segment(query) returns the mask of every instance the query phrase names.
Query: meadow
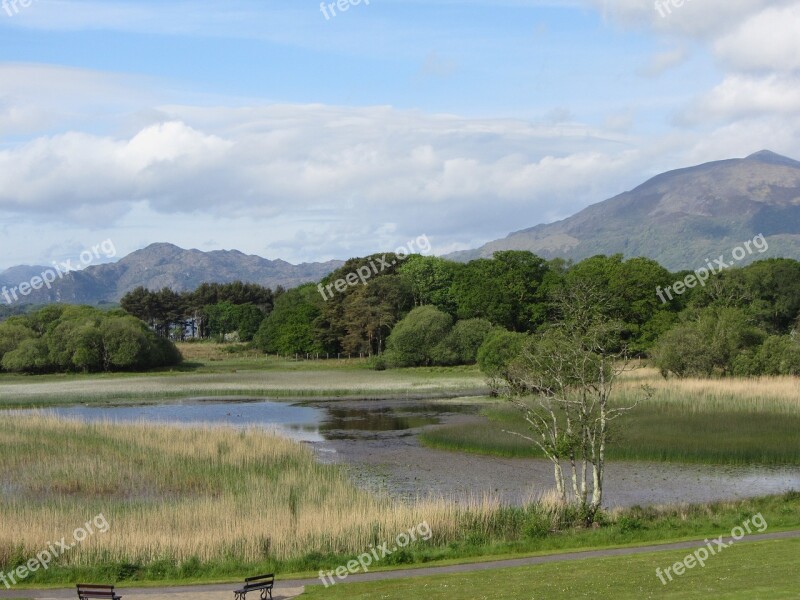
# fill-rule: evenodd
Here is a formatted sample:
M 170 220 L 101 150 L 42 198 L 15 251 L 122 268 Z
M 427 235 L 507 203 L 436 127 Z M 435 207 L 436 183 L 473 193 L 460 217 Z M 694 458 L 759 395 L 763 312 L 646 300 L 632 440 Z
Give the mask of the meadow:
M 81 423 L 39 414 L 22 416 L 0 411 L 0 569 L 6 573 L 101 512 L 111 527 L 107 534 L 93 536 L 63 555 L 47 570 L 34 573 L 22 586 L 56 585 L 80 579 L 125 582 L 166 582 L 233 581 L 258 570 L 303 575 L 339 566 L 369 548 L 426 521 L 434 536 L 394 555 L 377 568 L 470 561 L 587 548 L 601 548 L 698 538 L 727 532 L 745 517 L 761 511 L 773 531 L 800 528 L 800 493 L 702 505 L 616 509 L 601 514 L 598 529 L 581 528 L 579 512 L 546 496 L 526 507 L 503 506 L 490 496 L 459 504 L 445 497 L 402 503 L 355 488 L 343 468 L 318 463 L 310 447 L 259 430 L 135 424 Z M 0 407 L 49 406 L 73 403 L 153 402 L 190 396 L 315 397 L 420 397 L 486 393 L 481 373 L 472 367 L 406 369 L 380 372 L 367 369 L 364 361 L 295 361 L 203 344 L 183 348 L 188 363 L 176 370 L 140 375 L 0 376 Z M 657 388 L 655 396 L 638 407 L 612 457 L 797 464 L 798 384 L 790 378 L 750 381 L 661 381 L 652 370 L 630 372 L 619 388 L 620 402 L 630 398 L 645 383 Z M 530 450 L 496 431 L 515 422 L 502 400 L 482 397 L 489 426 L 445 426 L 424 435 L 429 444 L 457 431 L 455 449 L 523 456 Z
M 383 371 L 369 370 L 366 359 L 309 361 L 267 356 L 234 345 L 200 344 L 178 344 L 186 360 L 180 367 L 147 373 L 73 374 L 32 376 L 0 374 L 0 408 L 30 408 L 72 404 L 114 404 L 148 402 L 194 397 L 337 398 L 352 397 L 424 397 L 487 393 L 484 377 L 476 367 L 423 368 Z
M 480 502 L 462 508 L 442 501 L 405 506 L 361 492 L 350 483 L 342 469 L 318 464 L 309 448 L 261 430 L 240 431 L 224 428 L 187 428 L 140 424 L 130 426 L 79 423 L 46 416 L 14 417 L 0 416 L 0 479 L 6 500 L 0 507 L 0 567 L 8 568 L 47 547 L 55 534 L 69 532 L 101 512 L 110 525 L 109 533 L 92 537 L 63 557 L 64 564 L 85 567 L 111 564 L 122 570 L 114 578 L 124 578 L 125 569 L 134 570 L 160 563 L 179 565 L 230 561 L 238 566 L 271 561 L 275 564 L 362 552 L 370 543 L 386 540 L 426 519 L 443 542 L 458 538 L 466 521 L 477 527 L 491 529 L 495 506 Z
M 662 379 L 654 369 L 641 369 L 627 374 L 620 382 L 613 402 L 626 407 L 642 396 L 640 387 L 647 384 L 655 390 L 653 396 L 640 402 L 632 412 L 615 422 L 608 454 L 609 458 L 619 460 L 641 460 L 727 464 L 800 465 L 800 380 L 792 377 L 767 377 L 755 379 L 702 380 L 698 379 Z M 488 400 L 482 412 L 487 421 L 480 427 L 469 424 L 446 426 L 425 431 L 420 438 L 429 447 L 510 457 L 537 457 L 542 455 L 531 443 L 504 431 L 529 433 L 517 409 L 500 399 Z
M 72 531 L 100 513 L 110 526 L 106 534 L 96 534 L 61 556 L 47 571 L 40 570 L 25 581 L 26 585 L 65 583 L 79 579 L 111 581 L 183 581 L 234 580 L 254 571 L 273 570 L 285 575 L 332 568 L 418 524 L 428 522 L 433 538 L 392 555 L 381 567 L 506 556 L 580 548 L 606 547 L 671 539 L 695 538 L 728 531 L 744 517 L 761 511 L 773 531 L 800 527 L 800 494 L 790 493 L 780 496 L 699 506 L 636 508 L 603 513 L 599 529 L 582 529 L 578 512 L 546 497 L 528 507 L 505 507 L 488 497 L 460 505 L 445 498 L 403 503 L 356 489 L 342 468 L 318 463 L 308 447 L 261 430 L 145 425 L 87 424 L 40 415 L 13 417 L 0 415 L 0 483 L 5 501 L 0 506 L 0 570 L 8 572 Z

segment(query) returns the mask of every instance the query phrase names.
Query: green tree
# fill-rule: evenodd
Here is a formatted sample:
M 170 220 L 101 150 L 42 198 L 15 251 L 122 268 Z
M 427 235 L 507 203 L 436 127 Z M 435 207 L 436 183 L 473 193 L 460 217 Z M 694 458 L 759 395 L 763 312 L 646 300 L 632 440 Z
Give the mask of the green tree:
M 56 309 L 47 307 L 0 326 L 0 346 L 3 350 L 2 367 L 7 371 L 33 373 L 82 371 L 87 372 L 126 370 L 140 370 L 178 364 L 182 359 L 175 345 L 168 340 L 160 338 L 141 321 L 119 310 L 107 312 L 84 306 L 61 306 Z
M 249 342 L 253 340 L 259 329 L 261 324 L 265 317 L 264 311 L 259 307 L 249 303 L 237 305 L 236 314 L 237 323 L 236 327 L 239 334 L 240 341 L 245 342 Z
M 494 259 L 478 259 L 460 267 L 455 273 L 452 293 L 457 306 L 457 315 L 459 319 L 483 318 L 507 329 L 517 331 L 531 331 L 545 320 L 546 314 L 545 302 L 551 280 L 548 276 L 551 272 L 545 260 L 527 251 L 503 251 L 495 253 Z
M 771 333 L 780 334 L 789 333 L 800 312 L 800 262 L 790 259 L 779 259 L 775 258 L 756 262 L 746 267 L 726 271 L 718 275 L 697 295 L 694 304 L 699 307 L 712 306 L 744 309 L 754 316 L 757 324 Z
M 494 396 L 499 392 L 503 381 L 511 381 L 511 367 L 520 355 L 529 336 L 523 333 L 511 332 L 499 328 L 491 331 L 477 352 L 477 362 L 482 372 L 487 378 Z
M 0 324 L 0 361 L 5 354 L 14 350 L 20 345 L 23 340 L 34 338 L 37 336 L 36 332 L 28 326 L 28 322 L 26 318 L 22 317 L 16 317 Z
M 784 336 L 769 336 L 760 347 L 743 350 L 733 361 L 733 371 L 736 376 L 777 376 L 781 375 L 796 376 L 800 375 L 800 344 L 794 336 L 788 335 Z
M 446 313 L 432 306 L 416 307 L 401 321 L 394 328 L 387 341 L 386 360 L 390 366 L 401 367 L 428 365 L 434 364 L 436 346 L 445 338 L 452 328 L 452 317 Z
M 29 338 L 21 341 L 15 349 L 4 354 L 1 363 L 4 370 L 10 372 L 35 374 L 47 372 L 52 370 L 52 366 L 48 359 L 48 349 L 44 340 L 37 338 Z
M 413 295 L 414 306 L 432 305 L 452 315 L 456 314 L 456 305 L 452 293 L 452 286 L 456 270 L 460 265 L 442 258 L 430 256 L 414 255 L 409 257 L 399 268 L 400 275 L 406 280 Z
M 268 353 L 300 354 L 321 352 L 325 351 L 316 335 L 315 323 L 321 313 L 320 306 L 322 301 L 316 288 L 312 283 L 288 291 L 277 299 L 273 310 L 268 317 L 264 319 L 254 339 L 255 346 Z
M 601 309 L 606 318 L 620 321 L 623 332 L 622 340 L 626 342 L 629 351 L 635 354 L 646 352 L 652 345 L 665 324 L 674 320 L 670 315 L 679 311 L 686 304 L 686 297 L 674 296 L 672 302 L 664 304 L 656 293 L 658 289 L 664 289 L 676 281 L 675 276 L 656 262 L 646 258 L 633 258 L 625 261 L 621 254 L 610 256 L 596 256 L 583 260 L 569 269 L 565 278 L 565 285 L 572 286 L 581 283 L 590 285 L 601 294 L 603 305 Z
M 223 342 L 227 335 L 237 330 L 239 322 L 239 316 L 237 306 L 230 302 L 226 301 L 212 305 L 208 305 L 204 309 L 207 319 L 208 332 L 213 336 L 217 336 Z
M 665 374 L 671 372 L 680 377 L 693 376 L 710 376 L 715 373 L 726 375 L 732 374 L 735 359 L 744 351 L 759 346 L 767 335 L 753 324 L 753 319 L 745 311 L 735 308 L 708 307 L 699 312 L 696 318 L 685 322 L 666 332 L 658 341 L 652 352 L 655 365 Z
M 441 365 L 454 364 L 473 364 L 477 361 L 478 351 L 489 335 L 494 329 L 492 323 L 484 319 L 470 319 L 457 322 L 447 336 L 437 347 L 434 354 L 436 363 Z

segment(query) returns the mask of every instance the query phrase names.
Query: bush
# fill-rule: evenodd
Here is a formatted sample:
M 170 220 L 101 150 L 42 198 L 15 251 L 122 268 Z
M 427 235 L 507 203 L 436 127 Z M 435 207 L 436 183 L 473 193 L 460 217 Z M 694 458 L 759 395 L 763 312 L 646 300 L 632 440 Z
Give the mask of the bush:
M 522 351 L 528 336 L 524 334 L 498 329 L 491 332 L 480 347 L 477 354 L 478 365 L 483 373 L 491 378 L 506 378 L 509 374 L 509 368 Z
M 423 306 L 413 310 L 402 320 L 397 324 L 387 340 L 387 350 L 385 357 L 388 363 L 394 367 L 426 366 L 436 364 L 437 353 L 436 349 L 440 342 L 446 338 L 452 327 L 452 317 L 432 306 Z
M 89 307 L 48 307 L 0 326 L 0 350 L 2 357 L 0 364 L 5 371 L 21 373 L 40 373 L 77 371 L 92 372 L 130 370 L 134 371 L 177 364 L 183 359 L 173 343 L 157 336 L 142 321 L 118 311 L 105 312 Z
M 368 367 L 373 370 L 378 371 L 383 371 L 387 369 L 387 362 L 383 356 L 372 356 L 368 361 Z
M 286 355 L 325 352 L 324 348 L 317 342 L 314 322 L 320 315 L 320 297 L 313 285 L 306 285 L 288 291 L 278 298 L 272 312 L 262 321 L 253 341 L 255 346 L 266 353 L 278 353 Z
M 444 340 L 434 349 L 434 355 L 437 364 L 445 365 L 452 364 L 474 364 L 477 360 L 478 350 L 495 327 L 488 320 L 477 318 L 458 321 Z
M 536 511 L 531 511 L 527 517 L 523 530 L 525 537 L 532 539 L 537 539 L 546 537 L 549 534 L 551 525 L 551 517 Z
M 800 375 L 800 343 L 792 337 L 788 336 L 769 336 L 760 347 L 741 353 L 734 361 L 733 371 L 735 375 L 744 376 L 755 376 Z
M 733 373 L 742 354 L 760 345 L 766 336 L 764 332 L 752 325 L 747 314 L 742 309 L 709 307 L 701 311 L 695 320 L 683 323 L 668 331 L 660 337 L 652 353 L 655 365 L 665 374 L 671 372 L 680 377 L 691 376 L 710 376 L 716 372 L 725 375 Z

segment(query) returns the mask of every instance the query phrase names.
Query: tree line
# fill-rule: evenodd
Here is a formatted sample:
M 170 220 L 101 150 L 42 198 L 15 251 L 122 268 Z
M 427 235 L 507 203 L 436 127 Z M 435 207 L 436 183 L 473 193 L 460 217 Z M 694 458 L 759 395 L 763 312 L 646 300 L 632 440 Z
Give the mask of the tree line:
M 237 332 L 240 341 L 251 341 L 258 329 L 264 317 L 272 311 L 274 300 L 285 292 L 280 286 L 274 291 L 261 285 L 237 281 L 228 284 L 204 283 L 192 292 L 176 292 L 167 287 L 153 292 L 141 286 L 128 293 L 121 300 L 120 305 L 124 310 L 148 324 L 159 336 L 176 340 L 219 338 L 224 340 L 229 333 Z
M 285 354 L 345 354 L 383 357 L 375 364 L 390 366 L 453 364 L 475 362 L 485 341 L 488 361 L 506 352 L 522 339 L 564 319 L 558 308 L 562 294 L 579 286 L 589 286 L 598 300 L 591 309 L 619 325 L 619 343 L 630 356 L 652 358 L 664 374 L 709 376 L 714 375 L 800 374 L 800 347 L 794 338 L 800 312 L 800 262 L 789 259 L 770 259 L 721 273 L 664 304 L 655 292 L 692 272 L 673 273 L 647 257 L 624 260 L 622 255 L 590 257 L 575 264 L 559 259 L 548 261 L 527 251 L 503 251 L 491 258 L 459 263 L 436 257 L 412 256 L 375 276 L 365 285 L 354 286 L 323 301 L 314 283 L 293 289 L 280 296 L 254 336 L 254 344 L 266 352 Z M 353 259 L 323 280 L 322 285 L 344 277 L 379 256 Z M 390 263 L 397 257 L 386 255 Z
M 688 376 L 782 374 L 800 374 L 800 346 L 794 338 L 800 312 L 800 262 L 789 259 L 771 259 L 723 272 L 665 303 L 656 292 L 692 272 L 672 273 L 653 260 L 644 258 L 624 259 L 622 255 L 591 257 L 574 264 L 561 259 L 547 260 L 525 251 L 502 251 L 490 258 L 459 263 L 436 257 L 413 255 L 401 261 L 391 253 L 352 259 L 321 281 L 285 291 L 245 283 L 205 284 L 193 292 L 134 290 L 122 299 L 122 308 L 146 322 L 158 335 L 172 339 L 222 337 L 237 331 L 239 338 L 268 353 L 372 356 L 377 367 L 475 363 L 481 357 L 488 370 L 501 374 L 505 358 L 529 336 L 563 320 L 558 299 L 575 286 L 590 286 L 602 300 L 591 308 L 619 326 L 619 342 L 629 355 L 651 358 L 665 375 Z M 362 285 L 353 286 L 324 299 L 317 288 L 340 279 L 379 258 L 391 265 Z
M 0 365 L 3 371 L 32 374 L 70 372 L 137 371 L 177 365 L 181 360 L 181 355 L 172 342 L 158 336 L 140 320 L 120 310 L 105 312 L 93 307 L 54 304 L 22 315 L 11 317 L 0 324 Z

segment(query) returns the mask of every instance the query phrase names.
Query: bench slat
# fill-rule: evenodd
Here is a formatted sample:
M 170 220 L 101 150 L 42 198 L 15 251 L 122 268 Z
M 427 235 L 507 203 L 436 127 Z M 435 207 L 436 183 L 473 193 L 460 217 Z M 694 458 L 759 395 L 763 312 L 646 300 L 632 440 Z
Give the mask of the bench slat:
M 77 584 L 76 587 L 78 596 L 80 600 L 92 599 L 101 600 L 121 600 L 121 596 L 116 594 L 113 585 L 89 584 Z

